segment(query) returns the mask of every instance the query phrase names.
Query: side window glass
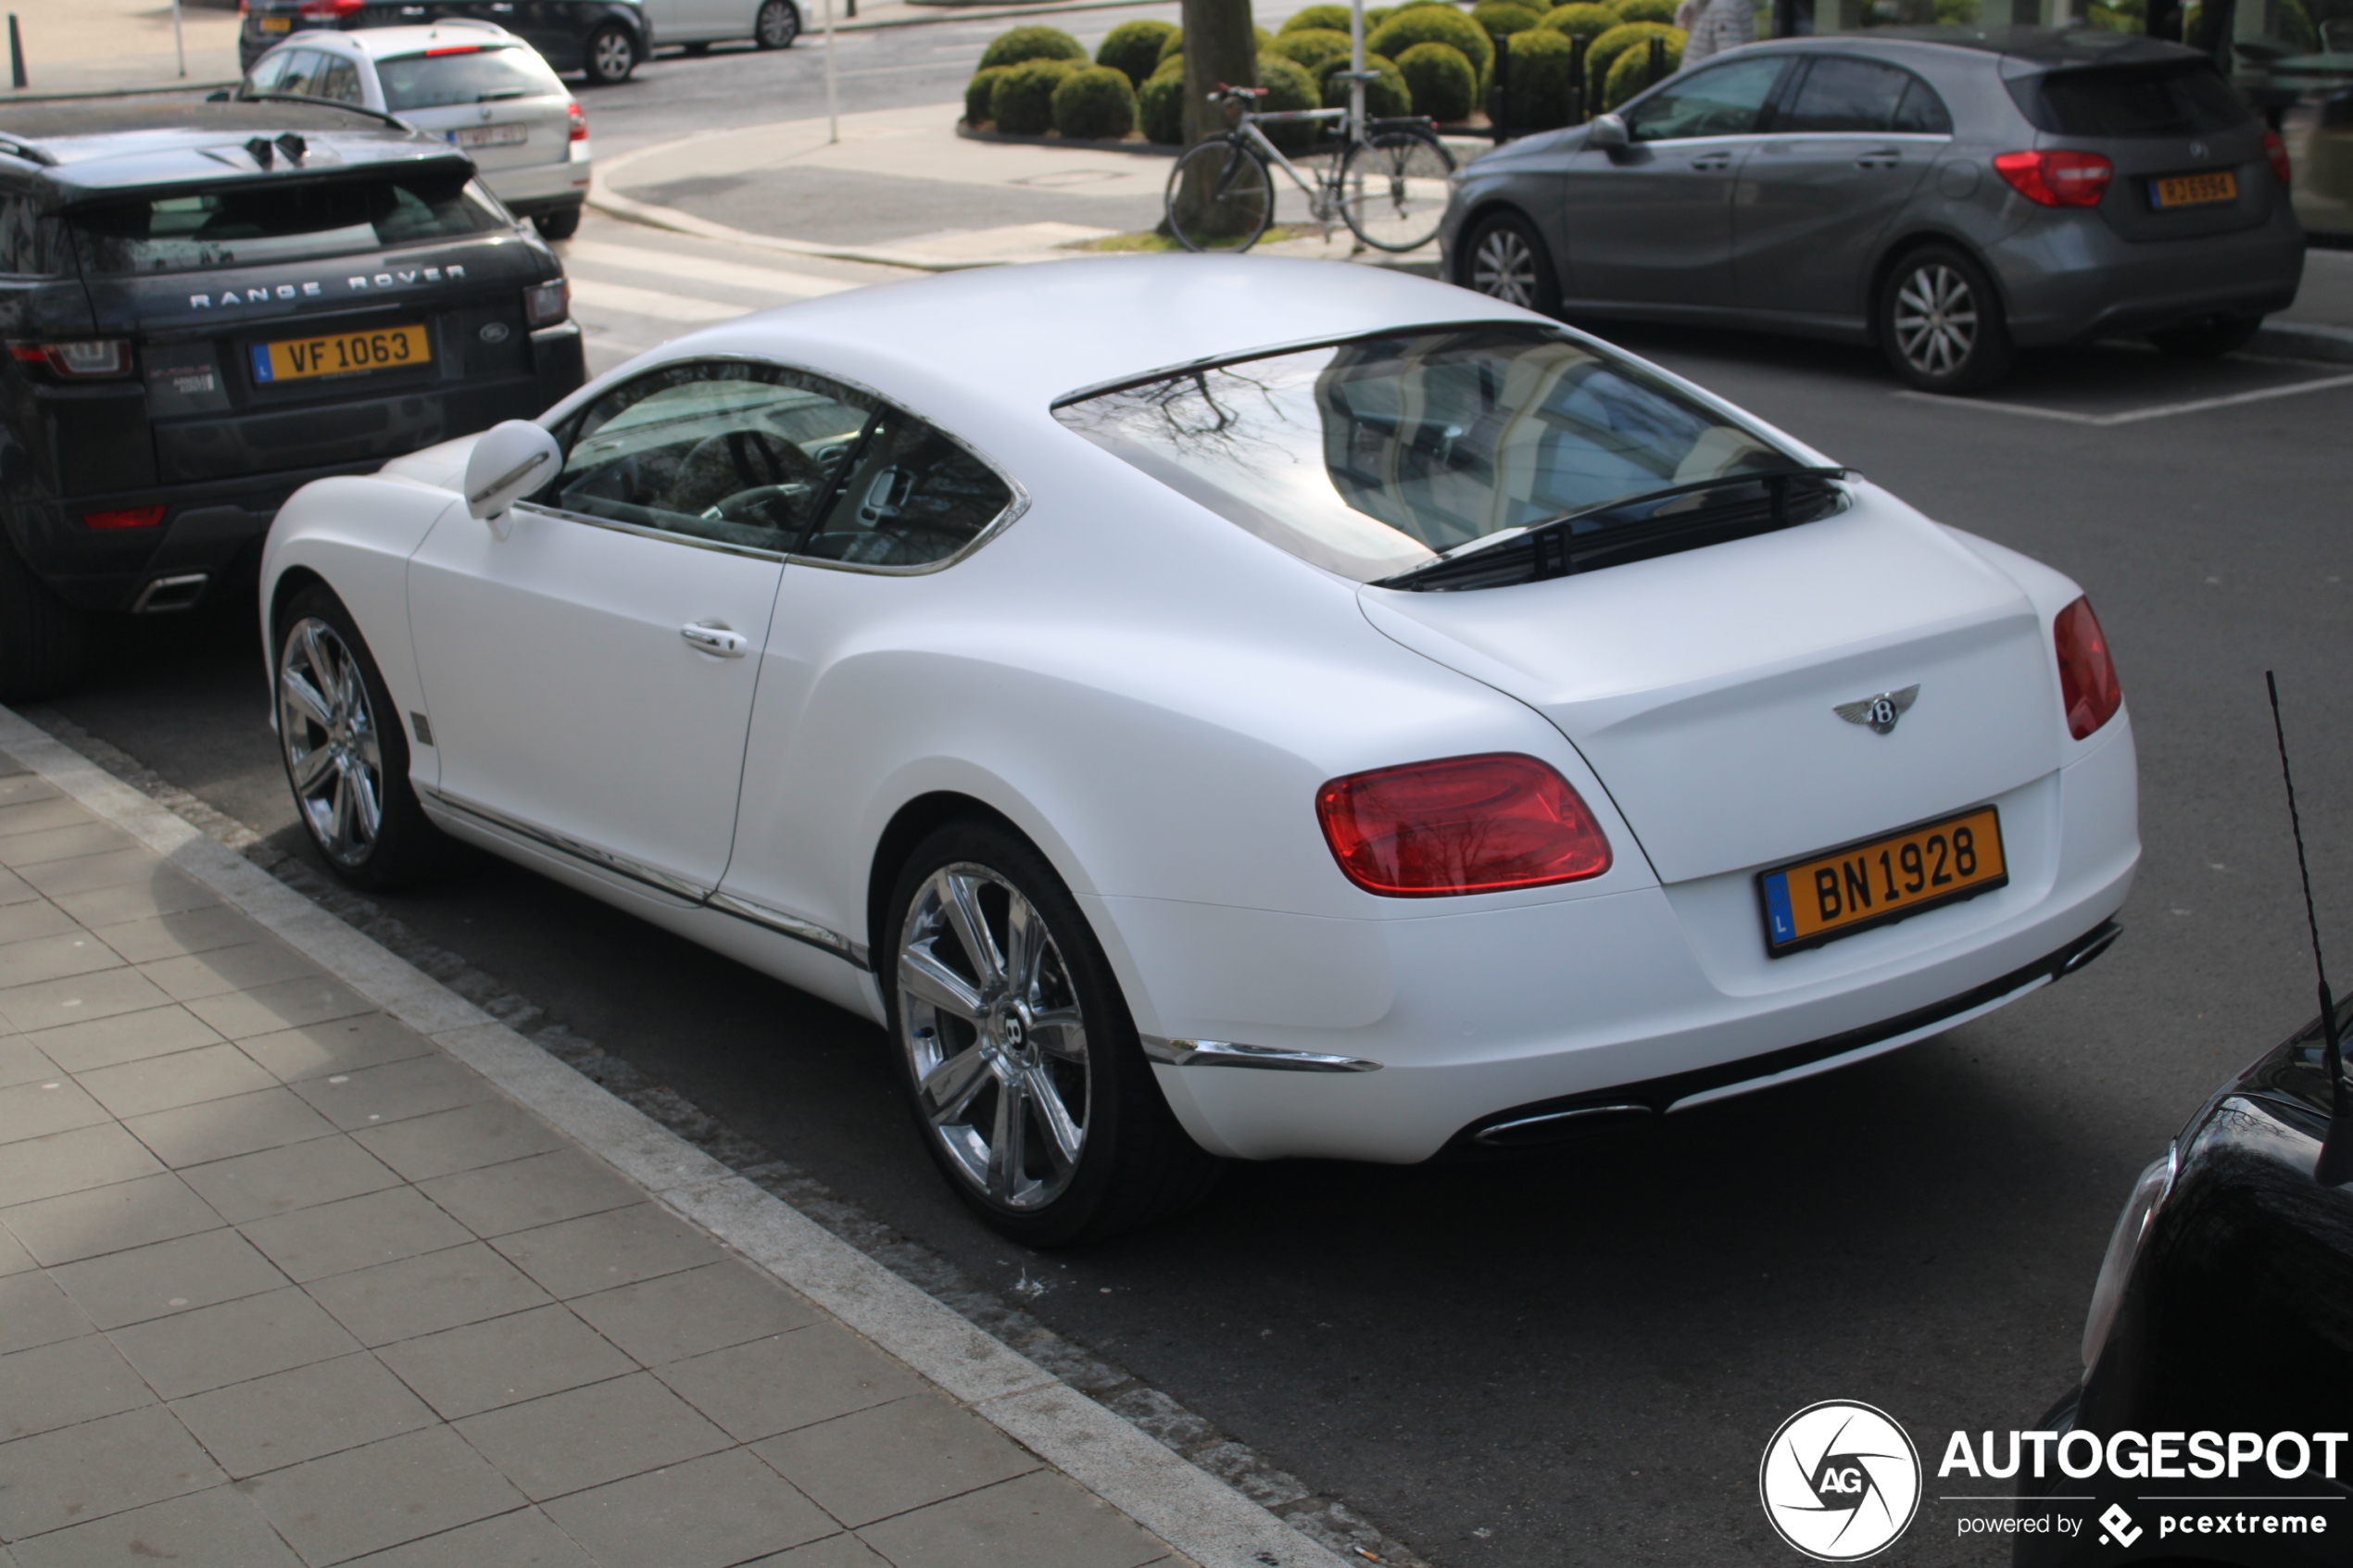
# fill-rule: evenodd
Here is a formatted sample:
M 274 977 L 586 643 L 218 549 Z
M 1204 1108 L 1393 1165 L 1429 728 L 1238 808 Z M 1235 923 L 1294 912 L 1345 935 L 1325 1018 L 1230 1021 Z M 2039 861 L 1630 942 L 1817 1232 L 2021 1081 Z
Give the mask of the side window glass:
M 291 51 L 276 83 L 270 91 L 281 94 L 303 95 L 317 95 L 317 80 L 326 58 L 315 50 Z
M 1953 129 L 1949 113 L 1935 92 L 1919 78 L 1910 78 L 1892 129 L 1898 133 L 1935 135 L 1951 135 Z
M 283 51 L 271 55 L 258 62 L 247 77 L 246 87 L 250 93 L 267 93 L 279 91 L 278 85 L 287 68 L 293 61 L 296 51 Z
M 51 270 L 44 263 L 37 207 L 31 196 L 22 194 L 0 193 L 0 274 L 38 275 Z
M 1780 56 L 1723 62 L 1693 72 L 1687 78 L 1677 78 L 1627 112 L 1630 139 L 1642 143 L 1698 137 L 1745 134 L 1755 130 L 1761 110 L 1786 64 Z
M 946 558 L 974 541 L 1013 501 L 1012 490 L 988 465 L 927 423 L 904 411 L 887 407 L 880 412 L 875 430 L 818 531 L 799 552 L 805 556 L 863 565 L 895 567 L 919 566 Z
M 698 362 L 669 367 L 618 387 L 584 409 L 558 437 L 567 449 L 566 465 L 541 501 L 577 514 L 738 547 L 786 554 L 809 532 L 843 464 L 858 445 L 875 406 L 870 398 L 821 378 L 775 367 L 736 362 Z
M 314 89 L 316 95 L 334 102 L 357 105 L 362 103 L 362 94 L 356 69 L 350 61 L 336 56 L 323 56 L 325 64 Z
M 1816 56 L 1792 107 L 1776 119 L 1776 131 L 1814 133 L 1855 132 L 1883 133 L 1894 129 L 1898 107 L 1912 80 L 1908 73 L 1873 62 L 1843 56 Z

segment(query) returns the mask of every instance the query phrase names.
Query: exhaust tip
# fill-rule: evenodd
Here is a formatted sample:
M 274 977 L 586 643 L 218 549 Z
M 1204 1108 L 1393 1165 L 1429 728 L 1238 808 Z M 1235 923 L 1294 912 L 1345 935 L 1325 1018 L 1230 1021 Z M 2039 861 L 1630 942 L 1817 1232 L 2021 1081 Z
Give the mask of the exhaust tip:
M 208 574 L 201 572 L 158 578 L 146 584 L 132 606 L 132 614 L 155 614 L 182 611 L 193 608 L 202 596 L 208 583 Z
M 1563 1141 L 1629 1121 L 1655 1116 L 1654 1108 L 1638 1102 L 1579 1107 L 1505 1121 L 1480 1129 L 1470 1135 L 1471 1143 L 1491 1148 L 1516 1148 Z
M 2121 925 L 2110 920 L 2094 931 L 2067 957 L 2058 969 L 2057 977 L 2062 978 L 2074 974 L 2108 951 L 2121 935 Z

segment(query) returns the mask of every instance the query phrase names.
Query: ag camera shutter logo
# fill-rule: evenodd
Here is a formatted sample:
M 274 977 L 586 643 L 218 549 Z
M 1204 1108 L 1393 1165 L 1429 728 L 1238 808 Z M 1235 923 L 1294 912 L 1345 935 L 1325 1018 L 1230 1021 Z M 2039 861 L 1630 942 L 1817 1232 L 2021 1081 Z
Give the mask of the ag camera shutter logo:
M 1921 1462 L 1906 1432 L 1886 1413 L 1867 1404 L 1831 1399 L 1807 1407 L 1785 1421 L 1768 1444 L 1759 1472 L 1760 1498 L 1768 1521 L 1786 1544 L 1808 1558 L 1826 1562 L 1852 1562 L 1880 1552 L 1903 1534 L 1916 1515 L 1921 1494 Z

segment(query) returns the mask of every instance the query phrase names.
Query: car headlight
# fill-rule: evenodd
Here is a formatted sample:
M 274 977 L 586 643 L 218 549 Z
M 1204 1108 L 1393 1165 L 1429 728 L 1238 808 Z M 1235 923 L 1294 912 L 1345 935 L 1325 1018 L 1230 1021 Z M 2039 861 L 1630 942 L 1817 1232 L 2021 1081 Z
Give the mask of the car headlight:
M 2086 1374 L 2096 1362 L 2112 1328 L 2149 1223 L 2170 1193 L 2178 1169 L 2178 1145 L 2170 1145 L 2167 1153 L 2144 1170 L 2116 1224 L 2095 1284 L 2081 1348 Z

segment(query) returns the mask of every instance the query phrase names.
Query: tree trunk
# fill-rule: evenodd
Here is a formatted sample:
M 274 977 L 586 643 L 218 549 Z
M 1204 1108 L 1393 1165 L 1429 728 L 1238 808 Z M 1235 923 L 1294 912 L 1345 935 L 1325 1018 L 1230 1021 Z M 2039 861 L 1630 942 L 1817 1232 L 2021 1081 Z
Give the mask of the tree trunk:
M 1256 85 L 1256 43 L 1251 0 L 1182 0 L 1180 18 L 1183 33 L 1185 93 L 1183 126 L 1188 147 L 1227 130 L 1231 122 L 1227 109 L 1208 100 L 1220 85 L 1241 87 Z M 1200 198 L 1193 181 L 1176 194 L 1178 202 L 1189 207 Z

